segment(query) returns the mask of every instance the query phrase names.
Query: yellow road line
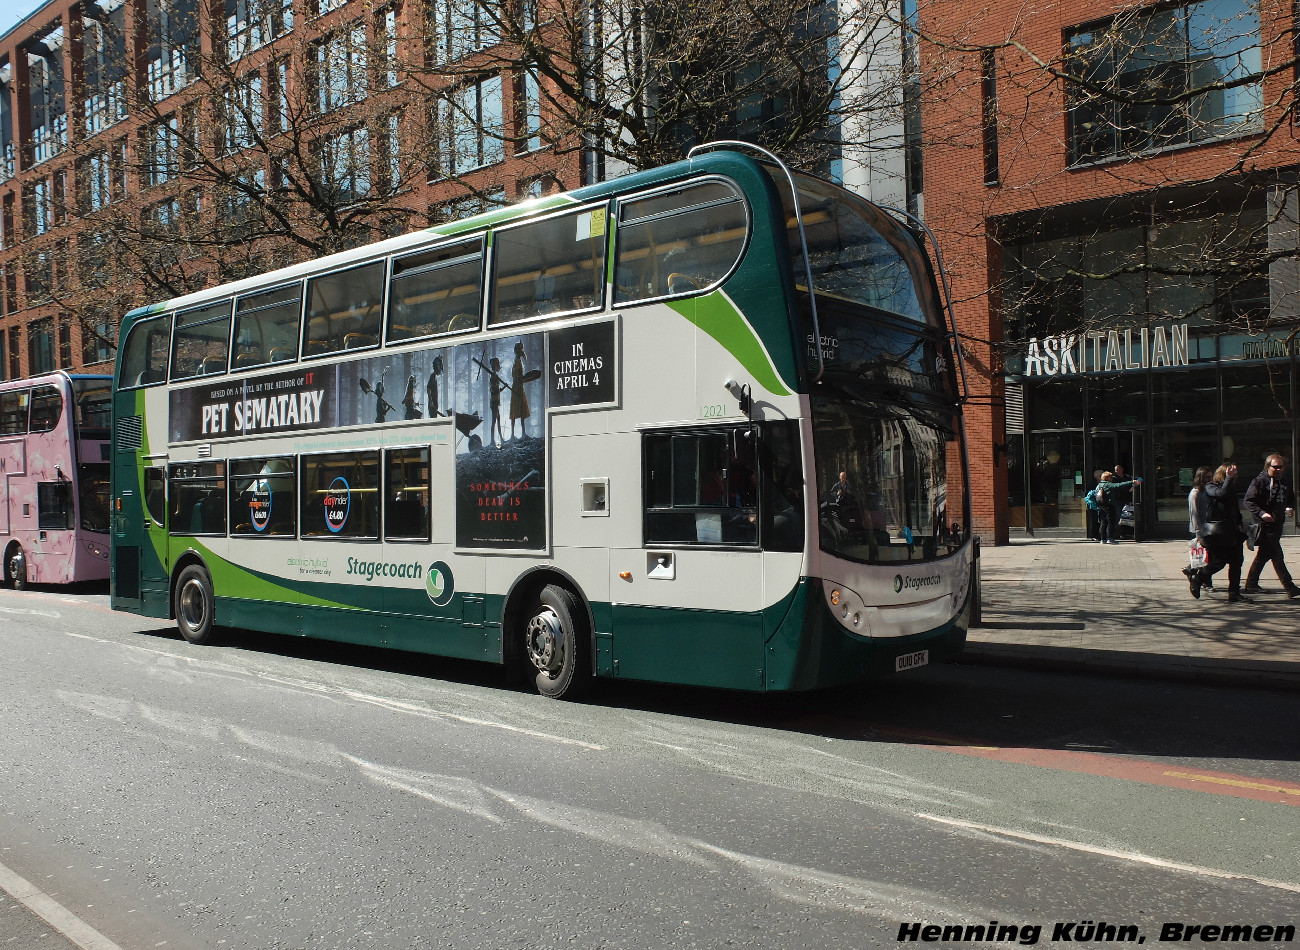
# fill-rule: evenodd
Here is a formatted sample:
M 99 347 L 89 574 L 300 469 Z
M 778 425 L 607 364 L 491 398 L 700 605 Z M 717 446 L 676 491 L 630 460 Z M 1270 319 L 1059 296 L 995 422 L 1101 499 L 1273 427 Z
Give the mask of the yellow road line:
M 1167 776 L 1224 785 L 1300 796 L 1300 788 L 1291 788 L 1212 776 L 1174 771 L 1167 771 L 1162 774 Z

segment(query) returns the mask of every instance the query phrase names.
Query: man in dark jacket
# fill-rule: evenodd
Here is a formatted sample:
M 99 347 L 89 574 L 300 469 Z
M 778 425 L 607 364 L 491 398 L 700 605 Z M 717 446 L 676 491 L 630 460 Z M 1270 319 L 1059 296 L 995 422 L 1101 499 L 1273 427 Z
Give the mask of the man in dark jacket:
M 1292 598 L 1300 596 L 1300 588 L 1295 585 L 1285 563 L 1280 543 L 1284 525 L 1294 514 L 1295 495 L 1291 484 L 1284 474 L 1285 464 L 1281 456 L 1273 453 L 1266 461 L 1264 470 L 1252 480 L 1243 499 L 1246 508 L 1251 513 L 1258 532 L 1255 544 L 1256 553 L 1248 573 L 1245 592 L 1260 592 L 1259 581 L 1264 565 L 1271 561 L 1286 593 Z

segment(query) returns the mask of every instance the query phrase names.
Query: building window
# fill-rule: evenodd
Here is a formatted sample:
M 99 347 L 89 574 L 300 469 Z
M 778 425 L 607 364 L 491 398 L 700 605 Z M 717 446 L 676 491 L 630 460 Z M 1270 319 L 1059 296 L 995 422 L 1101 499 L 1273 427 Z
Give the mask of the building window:
M 263 127 L 263 83 L 260 75 L 253 74 L 235 82 L 223 93 L 222 106 L 224 112 L 223 147 L 227 154 L 251 147 L 260 139 Z
M 517 80 L 515 93 L 517 122 L 516 139 L 516 152 L 521 153 L 537 150 L 541 147 L 540 89 L 537 76 L 532 70 L 526 70 Z
M 64 69 L 62 50 L 64 39 L 64 29 L 59 27 L 37 40 L 34 46 L 27 52 L 29 77 L 28 95 L 31 120 L 31 152 L 33 164 L 43 162 L 61 153 L 68 145 L 65 93 L 63 77 Z
M 59 320 L 58 330 L 59 352 L 59 367 L 64 369 L 71 368 L 73 364 L 72 356 L 71 326 L 65 317 Z
M 25 262 L 26 289 L 28 302 L 34 305 L 49 300 L 53 279 L 52 255 L 50 250 L 39 250 L 29 254 Z
M 146 186 L 153 186 L 162 184 L 176 177 L 180 138 L 177 116 L 173 115 L 150 126 L 145 130 L 143 143 L 146 156 L 144 175 Z
M 433 0 L 430 13 L 433 20 L 432 28 L 434 34 L 431 51 L 434 66 L 450 63 L 500 42 L 499 30 L 489 15 L 487 5 L 465 0 Z
M 1069 143 L 1071 164 L 1084 164 L 1138 152 L 1262 131 L 1260 16 L 1254 0 L 1207 0 L 1201 3 L 1136 12 L 1069 34 L 1067 69 L 1075 81 L 1069 84 Z
M 259 167 L 236 176 L 229 182 L 228 191 L 221 196 L 219 203 L 220 228 L 228 240 L 252 238 L 263 223 L 262 216 L 266 177 L 264 169 Z
M 437 105 L 437 126 L 442 143 L 441 154 L 442 172 L 449 176 L 501 161 L 504 157 L 502 85 L 501 76 L 459 87 Z
M 326 188 L 335 201 L 346 203 L 358 200 L 366 196 L 371 189 L 369 135 L 368 130 L 363 126 L 325 137 L 321 142 L 320 149 L 322 176 Z
M 403 179 L 401 160 L 401 124 L 402 116 L 400 112 L 394 112 L 387 115 L 382 121 L 381 153 L 380 158 L 382 175 L 385 179 L 385 187 L 391 191 L 395 191 L 401 187 Z
M 198 18 L 196 14 L 196 0 L 149 0 L 147 12 L 150 44 L 147 53 L 146 81 L 150 97 L 158 101 L 185 87 L 193 77 L 192 70 L 198 61 L 199 45 Z
M 315 49 L 317 108 L 322 113 L 362 100 L 367 96 L 367 41 L 364 21 L 357 21 L 318 43 Z
M 22 377 L 20 358 L 21 328 L 15 325 L 10 327 L 8 331 L 8 362 L 10 379 Z
M 84 128 L 87 135 L 93 135 L 127 117 L 126 80 L 125 3 L 107 13 L 99 4 L 87 4 L 86 9 L 94 14 L 96 18 L 83 18 Z
M 268 98 L 268 105 L 272 112 L 271 121 L 272 127 L 281 132 L 289 131 L 292 114 L 291 106 L 288 98 L 289 62 L 287 57 L 273 62 L 270 71 L 270 88 Z
M 377 15 L 375 19 L 376 40 L 375 47 L 380 61 L 377 65 L 377 77 L 382 88 L 393 88 L 398 84 L 397 15 L 396 9 L 388 8 Z
M 984 182 L 987 186 L 999 184 L 998 123 L 997 82 L 996 71 L 997 62 L 994 50 L 985 50 L 982 54 L 981 75 Z
M 24 221 L 25 229 L 29 236 L 39 236 L 49 232 L 56 224 L 56 206 L 54 196 L 54 179 L 39 179 L 23 188 Z
M 81 203 L 86 212 L 93 212 L 101 209 L 111 202 L 112 196 L 109 152 L 105 151 L 93 154 L 81 163 L 78 183 L 81 193 Z
M 0 80 L 0 180 L 6 180 L 15 174 L 15 149 L 13 133 L 12 90 L 11 82 Z M 0 77 L 11 72 L 8 57 L 0 58 Z
M 54 371 L 56 367 L 55 356 L 55 330 L 53 318 L 46 318 L 31 322 L 28 329 L 28 372 L 33 376 Z
M 227 20 L 227 54 L 229 62 L 234 62 L 248 53 L 293 30 L 293 15 L 292 0 L 226 0 Z
M 82 333 L 83 363 L 87 365 L 109 361 L 114 358 L 116 346 L 116 324 L 112 319 L 92 322 L 82 324 Z

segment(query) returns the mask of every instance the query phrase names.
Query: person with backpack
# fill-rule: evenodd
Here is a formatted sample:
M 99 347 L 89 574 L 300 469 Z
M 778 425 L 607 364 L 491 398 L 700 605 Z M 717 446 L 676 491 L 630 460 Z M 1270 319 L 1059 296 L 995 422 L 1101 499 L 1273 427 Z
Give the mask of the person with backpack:
M 1115 527 L 1118 515 L 1116 501 L 1121 490 L 1128 489 L 1135 483 L 1140 484 L 1141 479 L 1119 482 L 1115 481 L 1113 473 L 1104 470 L 1100 476 L 1100 482 L 1092 493 L 1092 502 L 1097 513 L 1100 544 L 1117 543 Z

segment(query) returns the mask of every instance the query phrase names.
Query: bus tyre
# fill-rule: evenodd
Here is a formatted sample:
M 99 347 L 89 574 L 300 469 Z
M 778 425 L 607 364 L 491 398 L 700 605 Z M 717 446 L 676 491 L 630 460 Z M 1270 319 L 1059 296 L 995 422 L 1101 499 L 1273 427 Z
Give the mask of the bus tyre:
M 24 551 L 20 545 L 14 544 L 6 554 L 4 569 L 6 579 L 16 591 L 27 589 L 28 584 Z
M 175 612 L 179 631 L 188 642 L 199 645 L 212 643 L 216 637 L 214 624 L 215 602 L 211 579 L 207 571 L 199 565 L 191 564 L 182 570 L 177 581 L 175 599 Z
M 550 583 L 542 589 L 524 630 L 524 652 L 531 664 L 537 690 L 543 695 L 555 699 L 574 698 L 583 691 L 590 679 L 589 646 L 584 613 L 578 601 L 569 590 Z

